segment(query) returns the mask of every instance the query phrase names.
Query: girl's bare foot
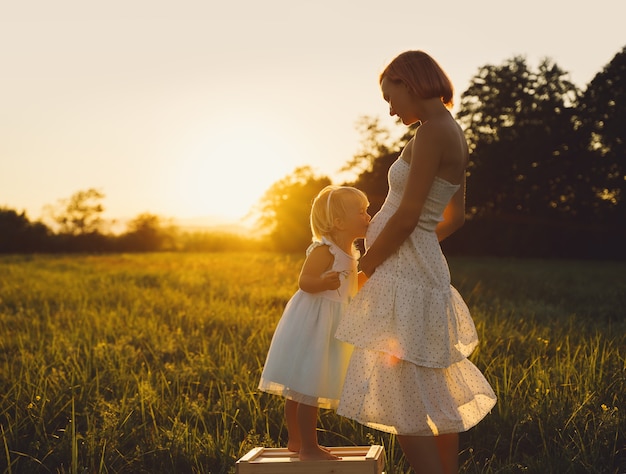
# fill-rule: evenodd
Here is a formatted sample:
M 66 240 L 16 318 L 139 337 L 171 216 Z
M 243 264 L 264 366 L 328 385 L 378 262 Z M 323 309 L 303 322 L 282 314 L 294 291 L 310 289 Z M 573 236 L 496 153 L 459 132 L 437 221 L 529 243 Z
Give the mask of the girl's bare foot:
M 326 448 L 318 445 L 314 447 L 305 449 L 300 448 L 299 455 L 299 459 L 302 461 L 329 460 L 336 460 L 340 459 L 339 457 L 334 455 Z
M 295 442 L 288 442 L 287 447 L 288 450 L 292 452 L 299 453 L 300 449 L 300 444 Z M 319 448 L 329 453 L 331 452 L 329 448 L 320 445 Z

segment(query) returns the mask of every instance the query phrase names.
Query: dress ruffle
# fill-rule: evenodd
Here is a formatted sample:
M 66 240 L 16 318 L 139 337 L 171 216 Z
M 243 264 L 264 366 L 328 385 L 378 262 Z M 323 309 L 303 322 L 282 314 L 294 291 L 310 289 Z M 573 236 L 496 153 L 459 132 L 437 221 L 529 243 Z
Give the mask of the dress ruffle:
M 438 368 L 445 368 L 469 356 L 478 343 L 477 334 L 468 309 L 458 292 L 451 286 L 447 292 L 424 288 L 413 288 L 410 293 L 417 303 L 409 309 L 405 306 L 398 310 L 394 318 L 385 318 L 385 309 L 389 301 L 395 304 L 395 288 L 379 287 L 370 291 L 370 298 L 364 299 L 356 298 L 352 303 L 351 314 L 359 314 L 359 324 L 353 326 L 345 316 L 336 334 L 337 338 L 358 347 L 384 353 L 425 367 Z M 370 285 L 375 288 L 375 281 Z
M 285 308 L 285 313 L 294 317 L 283 317 L 277 326 L 258 387 L 260 390 L 279 395 L 306 404 L 323 408 L 336 408 L 352 350 L 352 346 L 337 340 L 333 336 L 346 304 L 314 296 L 304 292 L 298 292 Z
M 480 370 L 465 358 L 445 369 L 426 368 L 395 358 L 387 353 L 364 350 L 355 348 L 337 413 L 372 428 L 395 434 L 426 436 L 463 432 L 476 425 L 492 409 L 496 402 L 495 395 Z M 342 400 L 351 400 L 345 405 Z

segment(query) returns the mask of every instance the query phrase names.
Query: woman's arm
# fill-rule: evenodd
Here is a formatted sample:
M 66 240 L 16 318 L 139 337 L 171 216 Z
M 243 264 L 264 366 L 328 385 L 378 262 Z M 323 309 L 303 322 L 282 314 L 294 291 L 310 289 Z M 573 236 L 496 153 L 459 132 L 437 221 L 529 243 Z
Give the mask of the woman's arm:
M 442 138 L 436 126 L 432 128 L 428 122 L 419 127 L 412 141 L 406 145 L 411 147 L 411 162 L 409 175 L 401 202 L 397 210 L 387 223 L 373 244 L 360 261 L 360 268 L 367 276 L 371 276 L 375 269 L 379 265 L 394 252 L 414 230 L 418 222 L 425 202 L 439 168 L 443 148 L 441 142 Z
M 462 227 L 465 221 L 465 178 L 463 178 L 461 185 L 458 191 L 455 193 L 446 207 L 443 214 L 443 221 L 438 224 L 435 231 L 440 242 L 452 234 L 461 227 Z

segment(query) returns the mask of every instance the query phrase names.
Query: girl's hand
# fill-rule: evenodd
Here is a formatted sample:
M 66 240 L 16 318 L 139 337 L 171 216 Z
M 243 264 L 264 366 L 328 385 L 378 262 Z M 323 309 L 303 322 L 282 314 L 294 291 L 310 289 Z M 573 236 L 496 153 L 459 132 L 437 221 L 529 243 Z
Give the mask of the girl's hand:
M 339 288 L 341 284 L 340 276 L 342 272 L 332 271 L 327 271 L 322 274 L 320 278 L 322 279 L 324 287 L 329 290 L 334 290 Z

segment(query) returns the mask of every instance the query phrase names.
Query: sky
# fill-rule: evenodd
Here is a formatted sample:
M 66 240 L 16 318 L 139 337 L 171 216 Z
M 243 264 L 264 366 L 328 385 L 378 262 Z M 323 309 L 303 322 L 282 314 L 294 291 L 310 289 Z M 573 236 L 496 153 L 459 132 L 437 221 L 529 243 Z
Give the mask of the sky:
M 355 123 L 363 116 L 376 117 L 393 131 L 399 131 L 379 93 L 378 74 L 391 59 L 406 49 L 422 49 L 432 55 L 453 79 L 456 103 L 482 65 L 498 65 L 521 54 L 534 69 L 542 58 L 550 58 L 570 74 L 569 78 L 582 90 L 626 44 L 623 21 L 626 16 L 626 1 L 600 0 L 584 4 L 561 0 L 513 2 L 491 0 L 432 2 L 396 0 L 103 0 L 0 0 L 0 207 L 26 212 L 30 221 L 46 218 L 45 206 L 54 206 L 78 191 L 94 188 L 103 192 L 104 218 L 125 220 L 146 212 L 168 218 L 210 218 L 233 222 L 243 218 L 271 185 L 301 166 L 310 166 L 316 173 L 340 182 L 339 170 L 358 152 L 361 138 Z

